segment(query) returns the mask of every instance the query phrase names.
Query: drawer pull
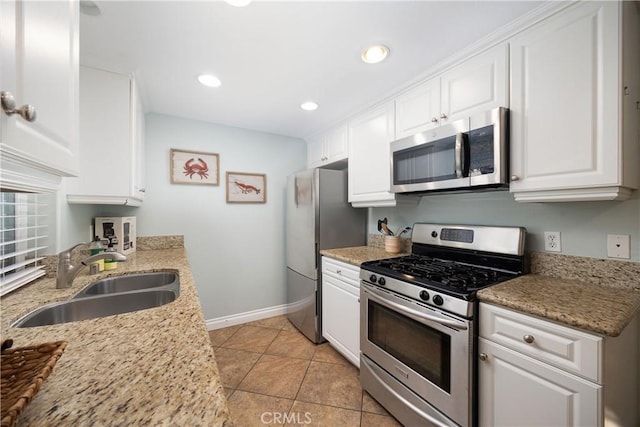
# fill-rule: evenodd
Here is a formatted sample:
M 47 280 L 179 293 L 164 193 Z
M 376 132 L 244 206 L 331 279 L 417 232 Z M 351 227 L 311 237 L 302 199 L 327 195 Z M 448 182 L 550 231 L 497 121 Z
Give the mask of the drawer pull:
M 339 269 L 335 271 L 337 272 L 336 273 L 340 275 L 341 273 L 342 275 L 342 271 Z
M 523 339 L 525 342 L 530 344 L 534 342 L 535 339 L 534 338 L 532 335 L 525 335 L 524 334 Z
M 482 361 L 486 361 L 488 358 L 487 354 L 485 353 L 480 353 L 479 355 L 479 359 Z

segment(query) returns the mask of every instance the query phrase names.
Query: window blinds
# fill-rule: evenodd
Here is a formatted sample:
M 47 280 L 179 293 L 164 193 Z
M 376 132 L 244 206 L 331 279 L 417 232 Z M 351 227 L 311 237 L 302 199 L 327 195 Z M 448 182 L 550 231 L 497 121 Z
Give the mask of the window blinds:
M 45 274 L 41 261 L 46 247 L 48 224 L 47 196 L 42 194 L 26 193 L 15 193 L 1 192 L 0 197 L 1 216 L 0 291 L 0 296 L 27 284 Z

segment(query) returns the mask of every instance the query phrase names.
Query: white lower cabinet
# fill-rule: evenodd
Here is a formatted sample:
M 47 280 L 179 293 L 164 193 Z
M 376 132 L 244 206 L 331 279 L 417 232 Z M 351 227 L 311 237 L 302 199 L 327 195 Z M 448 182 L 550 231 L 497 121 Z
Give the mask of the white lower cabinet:
M 478 362 L 479 427 L 541 426 L 569 427 L 578 426 L 614 426 L 639 425 L 638 398 L 638 317 L 631 322 L 619 337 L 602 337 L 500 307 L 480 303 Z
M 360 365 L 360 344 L 359 340 L 360 320 L 359 293 L 360 288 L 359 281 L 359 267 L 322 256 L 322 334 L 336 350 L 357 367 Z
M 480 426 L 597 426 L 603 409 L 599 406 L 602 386 L 585 380 L 482 338 L 479 338 L 479 352 L 485 360 L 480 362 L 479 378 L 480 414 Z

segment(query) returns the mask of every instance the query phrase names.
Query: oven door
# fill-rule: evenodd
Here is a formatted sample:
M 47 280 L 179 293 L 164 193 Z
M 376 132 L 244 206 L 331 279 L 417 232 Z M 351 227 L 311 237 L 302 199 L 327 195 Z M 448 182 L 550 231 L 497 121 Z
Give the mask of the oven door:
M 361 285 L 361 354 L 371 360 L 395 380 L 388 383 L 401 383 L 422 399 L 459 425 L 466 426 L 471 424 L 472 361 L 473 341 L 472 322 L 445 313 L 394 293 L 371 285 L 363 281 Z M 375 375 L 380 379 L 385 376 Z

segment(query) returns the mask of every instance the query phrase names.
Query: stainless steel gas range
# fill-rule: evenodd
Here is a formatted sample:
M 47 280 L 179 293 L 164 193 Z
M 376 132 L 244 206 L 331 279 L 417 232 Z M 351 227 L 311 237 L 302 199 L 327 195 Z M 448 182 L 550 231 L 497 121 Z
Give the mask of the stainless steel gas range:
M 362 263 L 361 268 L 361 381 L 363 388 L 401 422 L 408 426 L 474 426 L 477 422 L 476 350 L 477 346 L 477 290 L 513 278 L 526 272 L 524 249 L 526 229 L 518 227 L 497 227 L 419 223 L 414 225 L 412 239 L 412 255 Z

